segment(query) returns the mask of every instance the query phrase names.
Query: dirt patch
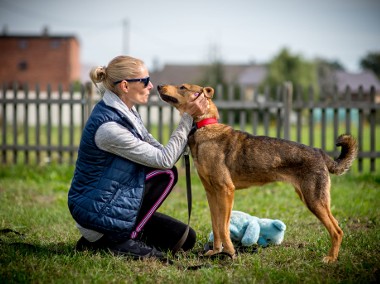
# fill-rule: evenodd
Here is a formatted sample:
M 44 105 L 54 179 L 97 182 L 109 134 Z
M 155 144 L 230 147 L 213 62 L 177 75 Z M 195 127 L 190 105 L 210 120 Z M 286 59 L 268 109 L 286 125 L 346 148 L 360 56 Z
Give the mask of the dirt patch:
M 49 196 L 39 195 L 40 196 L 36 196 L 32 199 L 37 203 L 42 204 L 50 204 L 56 200 L 57 199 L 53 196 Z
M 363 217 L 365 218 L 349 218 L 347 221 L 347 228 L 354 231 L 359 230 L 361 231 L 366 230 L 372 229 L 376 226 L 375 222 L 367 217 Z
M 308 243 L 306 242 L 298 242 L 300 243 L 294 242 L 283 242 L 281 245 L 281 246 L 293 248 L 303 248 L 308 246 Z

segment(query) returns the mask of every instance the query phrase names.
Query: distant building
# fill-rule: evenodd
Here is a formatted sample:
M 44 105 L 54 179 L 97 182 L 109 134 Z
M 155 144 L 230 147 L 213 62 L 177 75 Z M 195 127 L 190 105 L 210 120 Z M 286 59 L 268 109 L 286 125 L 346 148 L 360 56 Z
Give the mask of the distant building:
M 202 84 L 205 80 L 205 78 L 210 77 L 210 65 L 192 65 L 168 64 L 161 69 L 150 73 L 151 78 L 154 85 L 163 84 L 176 84 L 176 85 L 185 83 L 194 84 Z M 242 86 L 247 94 L 245 95 L 246 99 L 258 86 L 265 77 L 266 73 L 266 67 L 260 65 L 242 64 L 224 64 L 222 69 L 224 83 L 231 85 L 237 85 Z
M 49 83 L 53 89 L 56 89 L 60 83 L 65 90 L 72 83 L 80 80 L 81 74 L 79 52 L 80 48 L 78 39 L 72 35 L 49 35 L 46 28 L 41 35 L 19 34 L 8 34 L 4 31 L 0 36 L 0 84 L 5 84 L 9 87 L 14 83 L 23 84 L 27 84 L 33 89 L 37 83 L 43 91 Z
M 266 65 L 244 64 L 223 64 L 223 74 L 225 83 L 235 85 L 241 87 L 244 91 L 244 96 L 246 100 L 252 100 L 254 95 L 258 93 L 258 87 L 263 83 L 267 76 L 268 70 Z M 336 86 L 339 94 L 344 94 L 347 86 L 350 88 L 354 100 L 368 100 L 371 86 L 375 88 L 375 99 L 376 103 L 380 103 L 380 82 L 374 74 L 370 71 L 363 71 L 359 73 L 352 73 L 344 71 L 336 71 L 331 74 L 332 84 Z M 154 85 L 163 84 L 180 84 L 184 83 L 197 84 L 201 84 L 205 77 L 210 71 L 210 65 L 194 65 L 168 64 L 161 69 L 150 73 L 152 81 Z M 361 97 L 356 95 L 361 85 L 365 94 Z
M 151 77 L 154 84 L 181 84 L 185 83 L 194 84 L 200 84 L 210 72 L 210 65 L 191 65 L 171 64 L 167 64 L 160 70 L 150 73 Z M 223 75 L 225 83 L 230 84 L 237 84 L 240 74 L 250 65 L 238 64 L 224 64 L 223 67 Z
M 338 93 L 345 93 L 348 86 L 350 88 L 350 92 L 354 94 L 353 99 L 356 100 L 369 100 L 369 94 L 372 87 L 375 89 L 375 102 L 380 104 L 380 82 L 379 80 L 372 71 L 365 71 L 358 73 L 350 73 L 343 71 L 337 71 L 335 74 L 337 87 L 338 89 Z M 360 86 L 362 89 L 363 94 L 358 93 Z

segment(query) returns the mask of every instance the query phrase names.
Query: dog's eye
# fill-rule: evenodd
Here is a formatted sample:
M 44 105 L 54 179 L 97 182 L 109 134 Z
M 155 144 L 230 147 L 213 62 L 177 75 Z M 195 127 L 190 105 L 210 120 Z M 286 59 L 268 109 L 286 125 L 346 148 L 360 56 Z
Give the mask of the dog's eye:
M 182 85 L 181 87 L 180 85 L 180 88 L 181 90 L 185 90 L 186 88 L 186 87 Z

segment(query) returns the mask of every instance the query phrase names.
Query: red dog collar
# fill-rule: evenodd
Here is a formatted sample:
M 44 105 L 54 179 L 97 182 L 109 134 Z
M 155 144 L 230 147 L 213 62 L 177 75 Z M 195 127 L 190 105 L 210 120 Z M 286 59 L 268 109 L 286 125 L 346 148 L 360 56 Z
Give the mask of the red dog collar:
M 208 118 L 204 119 L 196 123 L 196 125 L 198 129 L 210 124 L 213 124 L 218 123 L 218 120 L 214 118 Z

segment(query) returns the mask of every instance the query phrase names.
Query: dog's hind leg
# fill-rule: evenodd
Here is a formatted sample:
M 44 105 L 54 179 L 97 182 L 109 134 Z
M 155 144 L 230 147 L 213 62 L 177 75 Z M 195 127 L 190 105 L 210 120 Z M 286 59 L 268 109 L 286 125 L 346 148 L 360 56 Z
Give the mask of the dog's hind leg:
M 315 209 L 314 215 L 315 214 L 325 226 L 328 231 L 330 235 L 332 244 L 329 252 L 328 255 L 323 258 L 323 262 L 327 263 L 331 263 L 336 261 L 337 260 L 340 247 L 343 237 L 343 232 L 339 226 L 338 227 L 338 223 L 332 214 L 329 207 L 319 206 Z
M 319 177 L 314 177 L 314 179 L 306 179 L 310 181 L 315 180 L 312 182 L 305 182 L 302 187 L 299 193 L 302 197 L 301 198 L 312 213 L 323 223 L 330 235 L 332 244 L 328 255 L 324 257 L 323 262 L 328 263 L 336 262 L 343 237 L 343 232 L 339 226 L 337 221 L 334 217 L 331 212 L 330 205 L 330 179 L 327 173 L 326 175 L 321 174 Z

